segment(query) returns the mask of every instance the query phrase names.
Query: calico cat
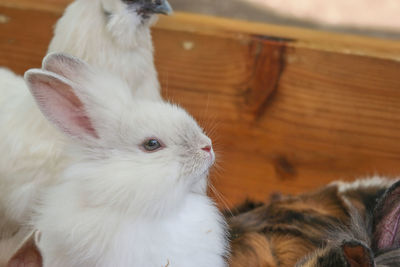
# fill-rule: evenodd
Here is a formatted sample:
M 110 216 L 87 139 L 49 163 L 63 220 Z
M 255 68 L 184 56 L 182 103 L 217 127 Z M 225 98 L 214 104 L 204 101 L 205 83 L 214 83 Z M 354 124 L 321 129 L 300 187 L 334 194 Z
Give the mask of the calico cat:
M 275 196 L 268 204 L 248 202 L 241 206 L 231 215 L 226 215 L 230 229 L 232 248 L 230 262 L 230 267 L 271 267 L 280 266 L 285 267 L 302 266 L 375 266 L 373 265 L 350 265 L 342 264 L 330 265 L 326 262 L 319 262 L 321 252 L 328 261 L 332 260 L 326 253 L 326 247 L 330 253 L 336 249 L 342 252 L 350 250 L 355 246 L 355 251 L 366 251 L 355 255 L 369 255 L 370 250 L 369 243 L 364 245 L 365 233 L 371 232 L 369 220 L 374 209 L 377 218 L 380 210 L 383 214 L 388 213 L 377 206 L 378 200 L 388 194 L 387 190 L 394 182 L 381 178 L 374 178 L 350 183 L 336 182 L 314 192 L 295 196 Z M 354 229 L 355 222 L 366 222 L 361 226 L 362 231 Z M 380 223 L 386 220 L 380 218 Z M 332 257 L 338 256 L 334 252 Z M 353 238 L 345 238 L 349 236 Z

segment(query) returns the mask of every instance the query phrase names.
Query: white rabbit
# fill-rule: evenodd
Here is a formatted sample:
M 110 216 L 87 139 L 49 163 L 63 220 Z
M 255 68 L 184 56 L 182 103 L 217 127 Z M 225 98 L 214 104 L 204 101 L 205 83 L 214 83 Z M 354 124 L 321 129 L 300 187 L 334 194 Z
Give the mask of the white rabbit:
M 155 20 L 157 13 L 167 13 L 173 12 L 167 0 L 154 1 L 150 0 L 76 0 L 67 9 L 57 24 L 54 37 L 48 51 L 64 51 L 86 59 L 92 64 L 117 75 L 126 80 L 135 96 L 157 100 L 161 99 L 157 77 L 153 61 L 153 48 L 149 28 Z M 34 201 L 40 193 L 41 188 L 50 182 L 52 177 L 57 176 L 64 165 L 65 158 L 62 153 L 66 139 L 52 127 L 47 122 L 34 104 L 22 78 L 5 69 L 0 69 L 0 122 L 2 126 L 0 133 L 0 153 L 6 156 L 0 157 L 0 241 L 8 240 L 19 227 L 24 224 L 29 216 Z
M 119 79 L 108 74 L 97 71 L 78 59 L 60 54 L 51 54 L 44 59 L 43 70 L 30 70 L 25 75 L 26 82 L 45 117 L 72 140 L 67 150 L 69 164 L 54 184 L 46 189 L 33 220 L 33 228 L 41 231 L 40 249 L 43 254 L 45 267 L 72 266 L 123 266 L 158 267 L 162 266 L 179 267 L 212 267 L 226 266 L 225 260 L 227 245 L 224 220 L 212 201 L 206 194 L 208 172 L 215 159 L 211 141 L 193 119 L 183 109 L 171 104 L 134 98 L 128 86 Z
M 0 69 L 0 122 L 2 126 L 0 133 L 0 150 L 3 155 L 0 159 L 0 242 L 2 247 L 9 247 L 13 244 L 6 244 L 19 229 L 30 218 L 32 207 L 42 188 L 51 182 L 53 177 L 58 175 L 64 164 L 64 159 L 61 155 L 64 145 L 64 137 L 47 122 L 36 106 L 23 79 L 9 71 L 5 69 Z
M 63 16 L 57 23 L 54 36 L 49 47 L 49 52 L 64 52 L 79 57 L 93 66 L 98 66 L 123 78 L 138 96 L 161 100 L 159 83 L 153 60 L 153 47 L 150 28 L 154 23 L 159 13 L 167 14 L 171 13 L 172 9 L 167 0 L 75 0 L 66 10 Z

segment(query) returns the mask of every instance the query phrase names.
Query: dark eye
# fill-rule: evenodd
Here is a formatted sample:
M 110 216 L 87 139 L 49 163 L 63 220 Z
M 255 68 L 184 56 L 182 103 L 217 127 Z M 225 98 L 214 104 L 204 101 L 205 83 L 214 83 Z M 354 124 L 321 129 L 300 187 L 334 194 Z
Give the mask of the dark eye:
M 145 150 L 151 152 L 155 151 L 161 148 L 162 146 L 160 142 L 156 139 L 149 139 L 144 142 L 143 145 L 142 145 Z

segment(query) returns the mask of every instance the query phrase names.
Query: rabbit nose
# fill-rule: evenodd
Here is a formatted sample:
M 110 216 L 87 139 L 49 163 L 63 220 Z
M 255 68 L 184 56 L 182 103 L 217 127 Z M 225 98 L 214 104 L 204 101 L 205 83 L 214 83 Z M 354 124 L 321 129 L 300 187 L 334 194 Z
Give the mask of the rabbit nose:
M 204 147 L 203 146 L 202 150 L 207 152 L 211 152 L 212 147 L 209 145 L 208 145 Z

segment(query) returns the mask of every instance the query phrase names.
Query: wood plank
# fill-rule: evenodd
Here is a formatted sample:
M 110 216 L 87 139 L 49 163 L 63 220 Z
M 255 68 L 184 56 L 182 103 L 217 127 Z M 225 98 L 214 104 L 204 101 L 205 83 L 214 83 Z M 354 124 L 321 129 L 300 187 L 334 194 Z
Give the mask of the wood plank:
M 400 115 L 400 64 L 396 61 L 321 51 L 305 48 L 285 47 L 285 43 L 273 42 L 251 38 L 245 42 L 233 42 L 231 38 L 203 36 L 196 33 L 181 33 L 157 30 L 154 34 L 161 81 L 168 86 L 168 97 L 180 103 L 203 121 L 216 125 L 216 136 L 222 155 L 220 178 L 215 184 L 231 203 L 250 195 L 260 200 L 273 191 L 293 193 L 314 188 L 336 179 L 349 178 L 377 173 L 393 175 L 399 173 L 400 135 L 397 130 Z M 254 103 L 248 101 L 250 95 L 254 94 L 254 76 L 258 71 L 258 61 L 264 61 L 265 78 L 257 79 L 260 87 L 268 88 L 268 81 L 277 84 L 273 93 L 259 96 L 265 98 L 258 111 L 254 112 Z M 183 43 L 192 42 L 193 49 L 185 52 Z M 252 47 L 259 44 L 261 51 Z
M 315 49 L 339 52 L 349 54 L 363 55 L 400 60 L 400 42 L 346 34 L 339 34 L 293 27 L 282 26 L 242 21 L 220 18 L 201 15 L 176 12 L 173 17 L 169 17 L 161 16 L 157 27 L 165 29 L 185 31 L 195 31 L 203 34 L 232 35 L 236 38 L 241 38 L 243 34 L 248 35 L 255 35 L 267 39 L 289 39 L 293 45 Z M 2 0 L 1 6 L 27 9 L 51 11 L 60 14 L 71 0 Z
M 387 40 L 368 37 L 319 31 L 300 28 L 241 21 L 194 14 L 177 13 L 172 17 L 161 17 L 157 27 L 165 29 L 187 31 L 220 36 L 227 35 L 237 39 L 251 35 L 268 40 L 276 40 L 289 41 L 290 46 L 309 48 L 319 50 L 374 57 L 391 59 L 400 61 L 400 42 L 395 40 Z
M 55 14 L 43 11 L 28 11 L 17 9 L 0 7 L 0 14 L 8 19 L 8 23 L 0 23 L 0 66 L 6 66 L 21 74 L 30 68 L 36 67 L 40 67 L 42 59 L 46 53 L 49 41 L 52 38 L 53 26 L 59 17 L 59 14 Z
M 34 0 L 36 1 L 28 0 L 3 0 L 0 4 L 1 5 L 5 7 L 24 9 L 36 10 L 47 11 L 57 13 L 61 13 L 65 8 L 68 4 L 72 2 L 72 0 Z
M 154 31 L 156 62 L 165 97 L 186 107 L 210 133 L 214 140 L 218 151 L 219 164 L 212 176 L 215 186 L 225 197 L 229 206 L 249 196 L 263 200 L 269 193 L 277 191 L 295 193 L 310 189 L 340 178 L 347 179 L 377 173 L 392 175 L 400 174 L 400 136 L 399 132 L 400 112 L 400 47 L 398 42 L 315 32 L 298 33 L 286 28 L 279 35 L 281 27 L 258 25 L 182 14 L 175 17 L 162 19 Z M 0 25 L 0 64 L 22 73 L 28 68 L 39 66 L 52 34 L 52 26 L 60 14 L 48 11 L 4 7 L 0 5 L 0 13 L 10 18 L 8 22 Z M 323 44 L 332 42 L 327 48 Z

